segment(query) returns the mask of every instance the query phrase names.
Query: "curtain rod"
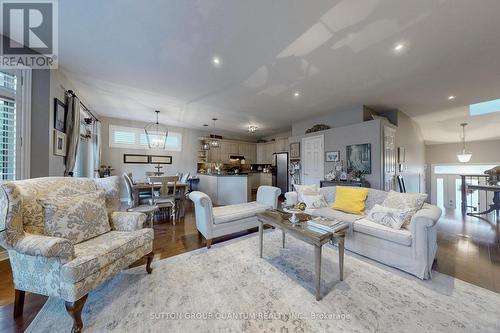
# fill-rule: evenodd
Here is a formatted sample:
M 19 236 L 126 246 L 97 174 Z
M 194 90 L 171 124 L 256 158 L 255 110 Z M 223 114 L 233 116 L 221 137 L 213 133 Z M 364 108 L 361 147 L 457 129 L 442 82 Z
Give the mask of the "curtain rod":
M 100 121 L 90 110 L 80 99 L 80 103 L 81 105 L 91 116 L 93 118 L 97 121 L 100 122 Z M 78 96 L 72 91 L 74 90 L 65 90 L 65 94 L 66 93 L 78 98 Z

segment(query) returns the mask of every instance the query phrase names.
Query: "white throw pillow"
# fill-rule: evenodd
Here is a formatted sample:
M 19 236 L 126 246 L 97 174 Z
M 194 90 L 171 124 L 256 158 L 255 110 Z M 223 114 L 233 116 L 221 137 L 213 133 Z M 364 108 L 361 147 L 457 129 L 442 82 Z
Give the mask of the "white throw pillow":
M 303 195 L 318 195 L 319 193 L 319 188 L 317 184 L 309 185 L 300 185 L 294 184 L 295 191 L 297 192 L 298 196 L 298 202 L 304 202 Z
M 374 222 L 394 229 L 399 230 L 404 223 L 407 218 L 412 215 L 412 210 L 403 210 L 386 207 L 376 204 L 375 204 L 373 208 L 369 211 L 366 217 L 369 220 Z
M 399 193 L 391 190 L 385 199 L 382 204 L 382 206 L 395 209 L 404 210 L 411 210 L 411 215 L 407 216 L 404 222 L 402 227 L 407 227 L 411 220 L 411 218 L 417 211 L 421 209 L 427 197 L 427 194 L 417 193 Z
M 328 207 L 328 205 L 323 195 L 303 195 L 302 198 L 303 198 L 303 202 L 307 205 L 307 208 L 315 209 L 320 208 Z

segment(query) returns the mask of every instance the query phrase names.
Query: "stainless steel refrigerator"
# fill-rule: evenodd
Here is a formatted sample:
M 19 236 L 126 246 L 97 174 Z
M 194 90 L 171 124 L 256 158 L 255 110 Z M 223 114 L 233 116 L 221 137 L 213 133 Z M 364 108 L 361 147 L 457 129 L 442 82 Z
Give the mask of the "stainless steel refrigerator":
M 284 152 L 285 153 L 277 153 L 273 154 L 273 164 L 271 168 L 272 178 L 272 182 L 273 186 L 280 188 L 283 196 L 288 191 L 289 177 L 289 173 L 288 166 L 289 168 L 288 159 L 288 153 Z

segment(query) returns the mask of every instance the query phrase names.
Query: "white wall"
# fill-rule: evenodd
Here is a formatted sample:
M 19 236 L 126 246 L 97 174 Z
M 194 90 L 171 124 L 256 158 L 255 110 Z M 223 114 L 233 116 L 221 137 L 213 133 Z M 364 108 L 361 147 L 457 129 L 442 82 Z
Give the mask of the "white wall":
M 294 136 L 289 138 L 289 143 L 296 142 L 300 142 L 303 137 L 311 136 L 324 135 L 324 142 L 325 152 L 340 150 L 340 158 L 344 163 L 344 169 L 347 169 L 346 160 L 346 146 L 349 145 L 371 143 L 372 166 L 372 170 L 371 174 L 365 176 L 370 183 L 372 188 L 380 189 L 382 185 L 381 145 L 381 120 L 370 120 L 372 121 L 360 122 L 345 126 L 333 128 L 328 130 L 304 135 Z M 334 163 L 329 162 L 325 162 L 325 174 L 333 169 Z
M 480 141 L 468 142 L 466 143 L 467 149 L 472 152 L 472 157 L 469 163 L 495 163 L 500 162 L 500 140 L 492 140 L 490 141 Z M 457 159 L 456 155 L 462 148 L 461 143 L 451 143 L 449 144 L 440 144 L 426 145 L 426 160 L 429 165 L 441 163 L 459 163 Z
M 327 114 L 302 121 L 294 123 L 292 126 L 292 132 L 291 136 L 299 136 L 304 135 L 306 130 L 317 124 L 323 124 L 328 125 L 333 128 L 338 127 L 359 123 L 363 122 L 363 116 L 364 112 L 363 110 L 363 106 L 349 110 L 343 111 L 332 111 Z
M 405 170 L 400 173 L 404 179 L 407 192 L 425 192 L 425 147 L 423 138 L 418 124 L 405 114 L 402 112 L 398 112 L 398 125 L 396 137 L 396 147 L 404 147 L 406 150 L 406 157 Z

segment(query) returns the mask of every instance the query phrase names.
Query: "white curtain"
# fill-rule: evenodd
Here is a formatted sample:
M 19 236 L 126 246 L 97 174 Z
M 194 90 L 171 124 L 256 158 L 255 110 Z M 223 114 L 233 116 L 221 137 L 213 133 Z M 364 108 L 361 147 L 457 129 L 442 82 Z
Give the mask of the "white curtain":
M 68 97 L 67 130 L 66 135 L 67 150 L 67 154 L 65 160 L 65 176 L 73 176 L 73 172 L 75 167 L 78 147 L 80 139 L 80 103 L 79 99 L 75 96 L 70 94 Z
M 101 157 L 101 123 L 98 121 L 94 120 L 93 124 L 92 133 L 92 137 L 93 159 L 93 172 L 94 178 L 99 178 L 99 172 Z

